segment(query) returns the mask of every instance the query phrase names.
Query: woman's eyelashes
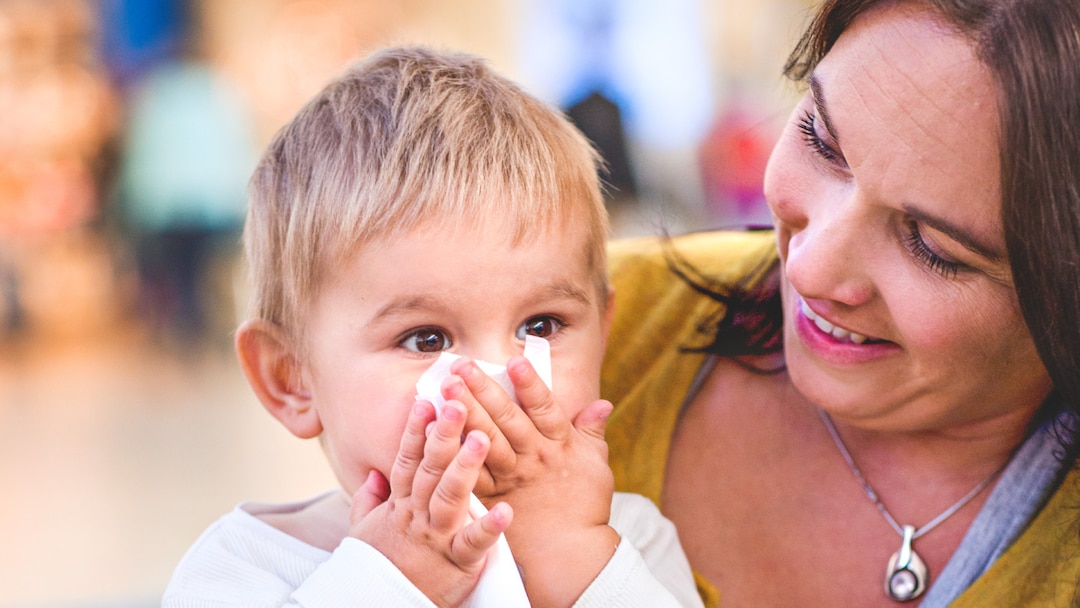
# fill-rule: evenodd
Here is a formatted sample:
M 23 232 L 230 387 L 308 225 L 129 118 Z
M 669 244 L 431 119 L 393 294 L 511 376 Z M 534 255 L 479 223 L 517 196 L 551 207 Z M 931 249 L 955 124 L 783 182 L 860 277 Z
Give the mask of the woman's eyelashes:
M 842 153 L 829 143 L 818 131 L 818 123 L 816 115 L 813 111 L 805 111 L 797 126 L 804 142 L 816 155 L 831 163 L 846 167 L 846 161 Z
M 928 246 L 921 233 L 918 224 L 912 221 L 907 227 L 904 240 L 908 249 L 916 259 L 930 269 L 947 279 L 952 279 L 956 277 L 959 271 L 963 269 L 964 265 L 947 259 L 936 253 Z

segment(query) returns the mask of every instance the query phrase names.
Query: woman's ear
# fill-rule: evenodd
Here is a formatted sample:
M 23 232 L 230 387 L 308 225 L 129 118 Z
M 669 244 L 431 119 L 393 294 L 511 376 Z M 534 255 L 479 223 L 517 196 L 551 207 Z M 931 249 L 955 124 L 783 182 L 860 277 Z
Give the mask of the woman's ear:
M 302 364 L 293 346 L 280 327 L 273 323 L 260 320 L 249 320 L 241 324 L 235 334 L 235 348 L 243 371 L 256 395 L 266 410 L 285 426 L 295 436 L 306 439 L 318 436 L 322 431 L 321 421 L 311 393 L 304 383 L 305 376 Z

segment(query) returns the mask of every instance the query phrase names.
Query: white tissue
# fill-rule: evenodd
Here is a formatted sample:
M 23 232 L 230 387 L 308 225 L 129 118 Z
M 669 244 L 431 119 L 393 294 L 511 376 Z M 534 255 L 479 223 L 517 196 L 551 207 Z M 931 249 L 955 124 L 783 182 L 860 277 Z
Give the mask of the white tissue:
M 530 604 L 520 573 L 513 555 L 504 535 L 501 535 L 496 543 L 488 552 L 486 563 L 475 588 L 462 605 L 466 608 L 502 607 L 509 608 L 528 608 Z M 471 495 L 469 514 L 475 520 L 487 514 L 488 510 L 475 495 Z
M 489 606 L 512 608 L 526 608 L 530 606 L 521 577 L 509 546 L 504 535 L 500 535 L 496 545 L 489 551 L 485 567 L 475 588 L 463 605 L 468 608 L 478 608 Z M 459 356 L 444 351 L 416 383 L 417 398 L 430 401 L 439 413 L 445 402 L 440 390 L 443 380 L 450 375 L 450 366 Z M 527 335 L 525 342 L 524 355 L 547 386 L 552 387 L 550 352 L 550 344 L 542 338 Z M 517 400 L 515 391 L 504 366 L 477 360 L 478 367 L 501 386 L 511 399 Z M 469 514 L 473 520 L 483 517 L 488 511 L 476 496 L 471 495 Z
M 432 365 L 425 371 L 416 384 L 417 398 L 430 401 L 435 407 L 439 413 L 445 401 L 441 393 L 441 385 L 444 379 L 450 375 L 450 365 L 461 356 L 444 351 Z M 550 354 L 550 344 L 545 339 L 530 335 L 526 337 L 523 355 L 531 364 L 540 377 L 550 389 L 552 385 Z M 476 360 L 478 367 L 501 386 L 511 399 L 516 400 L 516 395 L 505 366 Z

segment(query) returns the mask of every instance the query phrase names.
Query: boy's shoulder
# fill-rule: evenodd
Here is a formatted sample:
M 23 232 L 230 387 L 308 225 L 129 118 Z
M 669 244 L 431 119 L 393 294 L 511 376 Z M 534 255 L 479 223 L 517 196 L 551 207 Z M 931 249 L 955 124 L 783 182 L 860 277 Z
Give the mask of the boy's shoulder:
M 679 606 L 701 606 L 702 602 L 693 572 L 679 540 L 678 533 L 673 523 L 665 517 L 651 500 L 640 494 L 615 492 L 613 497 L 610 524 L 619 534 L 622 539 L 609 567 L 616 571 L 632 546 L 650 573 L 677 600 Z M 640 583 L 641 573 L 630 570 L 625 588 L 631 588 Z M 657 598 L 657 606 L 670 604 Z
M 230 573 L 228 578 L 237 577 L 251 583 L 261 581 L 269 585 L 300 572 L 310 572 L 329 557 L 328 552 L 297 539 L 263 520 L 261 516 L 268 513 L 284 513 L 300 509 L 323 498 L 325 494 L 304 501 L 292 503 L 242 503 L 212 523 L 186 552 L 175 569 L 165 592 L 165 599 L 207 594 L 211 597 L 220 597 L 219 593 L 230 594 L 237 586 L 235 581 L 221 581 L 221 589 L 214 590 L 222 572 Z
M 242 503 L 240 509 L 288 536 L 299 540 L 306 544 L 329 552 L 334 550 L 348 533 L 349 511 L 350 507 L 345 494 L 339 490 L 327 492 L 306 500 L 292 503 Z
M 654 502 L 642 494 L 616 491 L 613 496 L 610 520 L 609 524 L 622 534 L 637 529 L 663 527 L 671 524 Z
M 192 606 L 257 605 L 273 606 L 297 603 L 304 605 L 382 605 L 431 607 L 432 603 L 399 572 L 390 561 L 369 545 L 353 538 L 344 539 L 333 551 L 326 551 L 287 534 L 264 520 L 269 515 L 304 511 L 324 501 L 339 490 L 296 503 L 242 503 L 212 524 L 181 559 L 163 595 L 162 606 L 168 608 Z

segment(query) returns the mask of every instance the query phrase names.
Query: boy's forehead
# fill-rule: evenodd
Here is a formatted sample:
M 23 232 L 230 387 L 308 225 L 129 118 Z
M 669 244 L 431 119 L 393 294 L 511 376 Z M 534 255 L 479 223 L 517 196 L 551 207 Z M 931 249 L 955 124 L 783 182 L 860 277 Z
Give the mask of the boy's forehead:
M 479 217 L 468 220 L 447 221 L 442 219 L 434 219 L 421 222 L 414 227 L 398 230 L 358 243 L 346 257 L 353 258 L 357 255 L 368 258 L 384 255 L 399 256 L 402 252 L 401 245 L 407 243 L 412 247 L 439 250 L 445 255 L 469 259 L 490 259 L 494 256 L 523 249 L 531 249 L 535 252 L 543 251 L 546 258 L 558 261 L 561 267 L 566 270 L 575 267 L 586 267 L 595 261 L 587 253 L 593 246 L 594 232 L 586 222 L 562 218 L 539 218 L 534 222 L 518 222 L 493 214 L 487 217 Z M 452 252 L 437 246 L 451 242 L 456 246 Z M 383 262 L 393 263 L 392 259 Z
M 447 227 L 439 223 L 426 223 L 408 231 L 400 231 L 365 242 L 335 264 L 327 266 L 324 281 L 352 293 L 352 297 L 375 297 L 374 289 L 391 286 L 390 291 L 379 291 L 382 295 L 392 294 L 408 302 L 431 302 L 433 294 L 451 299 L 474 289 L 496 284 L 514 294 L 531 293 L 538 299 L 565 298 L 594 302 L 598 299 L 595 255 L 586 246 L 590 241 L 586 227 L 580 224 L 569 224 L 558 230 L 548 227 L 518 235 L 489 221 Z M 423 308 L 411 305 L 405 308 Z
M 515 215 L 506 213 L 494 205 L 489 212 L 471 214 L 458 217 L 436 216 L 418 221 L 412 226 L 403 226 L 384 235 L 372 238 L 360 247 L 370 246 L 377 247 L 403 239 L 410 240 L 420 240 L 444 238 L 461 238 L 467 241 L 472 237 L 484 242 L 487 247 L 505 247 L 509 249 L 524 245 L 534 245 L 538 240 L 542 243 L 550 243 L 554 246 L 571 244 L 590 245 L 596 231 L 589 230 L 589 224 L 578 213 Z
M 346 228 L 341 227 L 338 252 L 329 248 L 321 263 L 323 279 L 332 280 L 334 276 L 350 267 L 360 258 L 367 264 L 399 266 L 412 250 L 426 252 L 430 259 L 430 263 L 400 267 L 398 271 L 420 274 L 446 263 L 459 265 L 465 263 L 485 264 L 502 255 L 528 250 L 531 257 L 541 257 L 569 275 L 583 277 L 606 291 L 604 255 L 605 228 L 585 211 L 566 207 L 555 212 L 548 208 L 546 213 L 521 213 L 520 206 L 508 212 L 496 201 L 474 207 L 466 213 L 456 213 L 444 206 L 441 212 L 425 217 L 401 220 L 390 229 L 374 235 L 358 234 L 349 239 Z M 472 210 L 487 207 L 487 214 Z M 516 263 L 525 266 L 525 262 L 518 256 Z M 543 271 L 534 267 L 531 272 Z M 437 201 L 432 207 L 440 208 Z

